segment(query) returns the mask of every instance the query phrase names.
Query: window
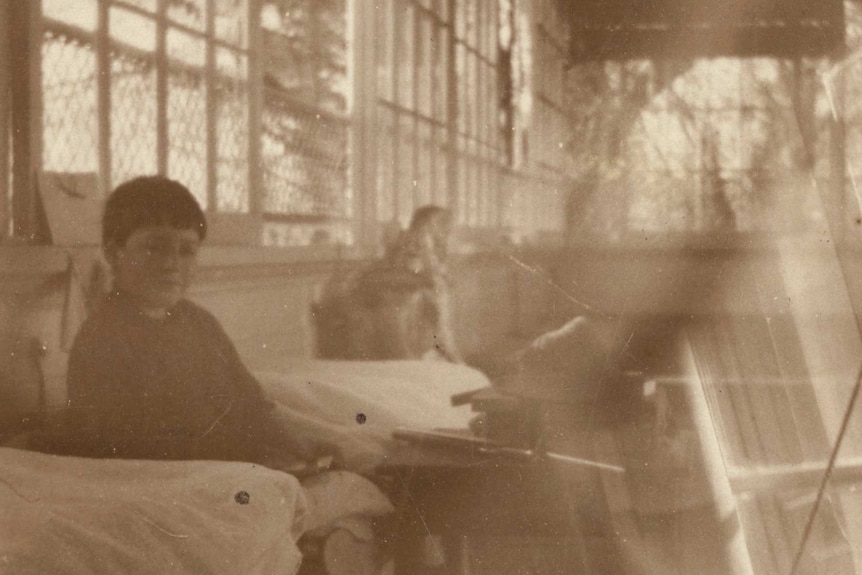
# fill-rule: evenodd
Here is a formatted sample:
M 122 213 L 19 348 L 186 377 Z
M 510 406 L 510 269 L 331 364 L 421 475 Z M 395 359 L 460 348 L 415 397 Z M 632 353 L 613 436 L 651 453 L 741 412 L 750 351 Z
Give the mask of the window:
M 349 83 L 348 4 L 345 0 L 278 0 L 264 3 L 262 8 L 263 62 L 263 110 L 261 132 L 261 158 L 263 166 L 262 205 L 265 220 L 264 243 L 272 245 L 303 245 L 336 241 L 343 244 L 352 244 L 353 188 L 350 176 L 349 146 L 350 142 L 351 87 Z
M 530 114 L 534 87 L 532 76 L 533 47 L 531 43 L 534 25 L 546 18 L 559 21 L 550 1 L 540 3 L 544 10 L 531 17 L 525 7 L 508 0 L 389 0 L 378 4 L 375 21 L 376 103 L 376 212 L 378 223 L 397 221 L 404 226 L 415 208 L 428 202 L 452 207 L 462 227 L 477 230 L 517 229 L 526 232 L 562 229 L 561 191 L 567 189 L 566 177 L 556 164 L 550 171 L 527 156 L 527 133 L 534 132 L 538 142 L 545 141 L 547 132 L 560 118 L 537 119 Z M 551 76 L 560 76 L 564 53 L 558 49 Z M 553 105 L 560 111 L 559 95 L 565 88 L 550 78 L 546 80 L 558 96 Z M 557 49 L 565 42 L 565 31 L 561 29 Z M 561 164 L 559 150 L 553 161 Z
M 70 172 L 96 172 L 104 190 L 128 178 L 147 173 L 162 173 L 186 183 L 204 207 L 211 211 L 246 213 L 252 209 L 248 168 L 251 148 L 248 8 L 244 0 L 83 0 L 74 4 L 57 0 L 42 0 L 43 34 L 41 57 L 42 99 L 42 170 Z
M 599 181 L 591 186 L 592 201 L 584 202 L 580 222 L 585 232 L 617 236 L 635 233 L 723 233 L 800 232 L 820 229 L 825 218 L 818 205 L 817 190 L 830 187 L 830 106 L 820 79 L 828 63 L 823 59 L 718 58 L 691 60 L 661 60 L 585 66 L 577 72 L 577 82 L 582 85 L 576 107 L 585 106 L 581 111 L 585 137 L 575 144 L 582 148 L 576 154 Z
M 451 20 L 449 0 L 388 0 L 380 3 L 376 16 L 376 33 L 375 37 L 377 142 L 376 209 L 378 222 L 399 221 L 403 226 L 407 223 L 414 209 L 424 204 L 450 205 L 450 100 Z
M 104 191 L 135 175 L 160 172 L 186 183 L 208 212 L 242 216 L 246 223 L 239 224 L 265 245 L 290 246 L 326 242 L 351 243 L 353 198 L 349 161 L 351 87 L 348 74 L 348 3 L 344 0 L 325 2 L 283 0 L 258 3 L 262 12 L 253 15 L 248 0 L 82 0 L 73 4 L 57 0 L 41 2 L 40 101 L 29 105 L 41 107 L 41 170 L 64 172 L 95 172 Z M 263 170 L 249 169 L 262 164 Z
M 33 179 L 38 172 L 93 173 L 103 193 L 131 176 L 158 172 L 185 182 L 216 221 L 230 221 L 242 234 L 222 240 L 290 246 L 318 243 L 353 244 L 358 233 L 370 243 L 379 229 L 395 220 L 404 226 L 416 207 L 430 202 L 453 208 L 462 227 L 487 233 L 516 228 L 524 232 L 561 231 L 563 194 L 568 185 L 557 148 L 553 159 L 539 146 L 531 156 L 529 142 L 541 142 L 560 119 L 561 30 L 555 30 L 553 70 L 542 76 L 540 114 L 530 112 L 534 96 L 532 68 L 536 22 L 553 19 L 552 0 L 535 12 L 512 0 L 387 0 L 376 4 L 372 15 L 357 9 L 352 0 L 132 0 L 45 0 L 5 9 L 11 31 L 24 30 L 3 62 L 14 81 L 0 104 L 8 121 L 0 125 L 13 143 L 2 151 L 4 161 L 19 156 L 27 161 L 0 164 L 7 185 L 0 208 L 0 222 L 17 221 L 15 234 L 36 240 L 41 223 Z M 507 98 L 500 97 L 508 81 L 512 87 Z M 353 109 L 359 93 L 363 108 Z

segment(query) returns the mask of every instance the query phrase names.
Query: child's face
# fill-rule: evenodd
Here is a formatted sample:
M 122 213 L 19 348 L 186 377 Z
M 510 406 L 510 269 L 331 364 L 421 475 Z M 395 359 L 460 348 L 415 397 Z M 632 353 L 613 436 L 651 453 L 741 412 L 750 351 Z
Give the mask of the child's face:
M 114 287 L 130 296 L 144 312 L 155 317 L 160 317 L 183 297 L 191 282 L 196 266 L 200 239 L 197 232 L 189 229 L 183 230 L 164 225 L 136 229 L 122 247 L 109 245 L 106 249 L 106 256 L 114 274 Z

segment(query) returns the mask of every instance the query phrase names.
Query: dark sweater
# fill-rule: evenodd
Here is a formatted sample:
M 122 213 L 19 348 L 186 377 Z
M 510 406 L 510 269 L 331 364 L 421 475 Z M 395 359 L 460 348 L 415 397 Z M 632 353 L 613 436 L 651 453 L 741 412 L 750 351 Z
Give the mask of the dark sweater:
M 205 459 L 259 461 L 263 454 L 263 440 L 276 441 L 284 431 L 269 416 L 274 406 L 265 399 L 258 383 L 245 367 L 232 343 L 218 322 L 209 312 L 186 300 L 180 301 L 162 321 L 144 315 L 121 293 L 110 295 L 82 327 L 75 341 L 70 357 L 68 379 L 69 401 L 65 428 L 67 452 L 85 456 L 148 459 Z

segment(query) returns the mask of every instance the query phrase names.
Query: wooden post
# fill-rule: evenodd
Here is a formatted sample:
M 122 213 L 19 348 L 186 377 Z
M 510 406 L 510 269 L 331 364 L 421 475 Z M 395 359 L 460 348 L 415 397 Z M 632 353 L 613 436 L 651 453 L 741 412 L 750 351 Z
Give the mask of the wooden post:
M 98 2 L 98 23 L 95 41 L 97 64 L 97 101 L 98 145 L 99 169 L 98 178 L 104 194 L 108 194 L 112 186 L 111 121 L 111 81 L 112 77 L 110 53 L 110 39 L 109 4 L 105 2 Z
M 711 492 L 715 512 L 721 526 L 735 526 L 736 529 L 719 532 L 723 539 L 724 559 L 723 572 L 733 575 L 753 575 L 754 572 L 736 507 L 736 501 L 727 476 L 725 464 L 708 406 L 707 399 L 701 384 L 696 380 L 686 384 L 686 394 L 691 412 L 691 419 L 694 425 L 701 449 L 701 460 Z M 689 373 L 698 373 L 690 344 L 684 341 Z
M 217 166 L 218 158 L 217 128 L 216 67 L 215 42 L 211 40 L 215 37 L 215 0 L 207 0 L 205 13 L 207 38 L 205 58 L 205 120 L 207 132 L 206 141 L 206 210 L 215 211 L 217 204 L 217 189 L 216 185 L 218 174 Z
M 249 199 L 249 213 L 259 220 L 264 210 L 264 184 L 263 173 L 264 169 L 261 153 L 261 132 L 263 108 L 263 95 L 264 75 L 262 63 L 263 53 L 262 31 L 260 23 L 261 0 L 247 0 L 247 34 L 248 42 L 247 51 L 248 121 L 247 180 Z M 211 209 L 215 208 L 214 204 Z
M 447 94 L 448 100 L 446 126 L 448 145 L 447 179 L 448 191 L 448 204 L 455 217 L 456 222 L 460 221 L 465 215 L 457 213 L 459 205 L 457 135 L 458 99 L 458 79 L 456 65 L 456 38 L 457 4 L 456 0 L 448 0 L 449 28 L 450 32 L 448 44 L 445 48 L 447 52 Z
M 350 0 L 348 25 L 352 27 L 353 83 L 353 108 L 349 112 L 352 117 L 350 145 L 353 170 L 352 176 L 353 198 L 353 228 L 356 245 L 362 255 L 374 256 L 378 233 L 376 205 L 377 132 L 376 119 L 377 97 L 376 90 L 375 43 L 376 11 L 355 0 Z
M 156 153 L 157 157 L 157 172 L 162 175 L 168 175 L 169 140 L 168 125 L 168 74 L 167 35 L 167 0 L 159 0 L 157 7 L 156 28 L 156 99 L 157 103 L 156 110 L 157 119 L 156 123 L 157 139 Z
M 38 176 L 42 164 L 41 159 L 42 124 L 41 119 L 41 67 L 42 19 L 40 2 L 8 2 L 10 25 L 8 37 L 11 55 L 11 76 L 19 80 L 11 84 L 12 116 L 12 154 L 15 160 L 12 166 L 12 210 L 14 234 L 33 243 L 41 243 L 47 240 L 47 231 L 40 223 L 39 204 L 37 192 Z
M 846 203 L 845 182 L 846 174 L 844 105 L 846 80 L 845 76 L 846 72 L 841 68 L 836 67 L 837 72 L 832 74 L 829 79 L 832 110 L 829 126 L 830 130 L 829 149 L 830 179 L 827 194 L 822 198 L 824 211 L 830 229 L 832 242 L 839 246 L 844 242 L 846 227 Z M 831 59 L 831 63 L 840 65 L 842 60 L 844 52 L 842 48 Z
M 12 101 L 10 91 L 10 80 L 12 68 L 10 38 L 10 2 L 0 2 L 0 56 L 0 243 L 9 234 L 10 230 L 9 226 L 11 217 L 9 201 L 9 180 L 8 176 L 10 167 L 9 156 L 10 149 L 9 144 L 10 122 Z

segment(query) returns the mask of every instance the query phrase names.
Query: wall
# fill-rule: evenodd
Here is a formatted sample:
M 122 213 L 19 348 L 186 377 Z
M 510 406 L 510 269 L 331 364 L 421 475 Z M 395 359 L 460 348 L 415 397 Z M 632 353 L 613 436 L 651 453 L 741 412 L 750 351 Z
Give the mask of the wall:
M 681 320 L 722 314 L 787 313 L 788 304 L 770 295 L 782 281 L 795 290 L 793 311 L 805 345 L 814 354 L 808 363 L 817 367 L 836 359 L 844 380 L 857 355 L 851 342 L 856 335 L 847 305 L 840 305 L 841 279 L 829 265 L 828 254 L 808 249 L 806 259 L 789 259 L 789 255 L 774 248 L 742 246 L 672 246 L 643 248 L 586 246 L 554 251 L 522 249 L 456 257 L 451 272 L 456 336 L 463 353 L 468 356 L 491 350 L 508 350 L 578 314 L 589 313 L 626 322 L 631 334 L 629 354 L 663 375 L 678 375 L 674 358 L 661 353 Z M 280 357 L 312 357 L 315 353 L 315 330 L 309 310 L 332 274 L 362 263 L 358 260 L 339 259 L 338 255 L 277 250 L 211 247 L 202 252 L 202 265 L 191 297 L 214 312 L 252 368 L 277 369 Z M 22 370 L 22 359 L 35 339 L 45 345 L 41 361 L 50 378 L 46 398 L 50 403 L 61 402 L 65 354 L 90 292 L 88 283 L 104 281 L 95 275 L 96 250 L 17 247 L 0 249 L 0 355 L 0 401 L 36 404 L 38 391 L 14 384 L 10 372 Z M 849 344 L 838 349 L 826 349 L 816 335 L 826 329 Z M 71 260 L 78 280 L 69 302 L 69 264 Z M 826 378 L 837 373 L 815 370 L 816 378 Z M 786 264 L 778 268 L 771 264 L 783 255 Z M 814 307 L 821 300 L 825 307 Z
M 35 409 L 43 401 L 54 407 L 65 402 L 64 376 L 67 353 L 77 327 L 84 318 L 88 302 L 97 300 L 107 281 L 96 250 L 24 247 L 0 248 L 0 374 L 0 423 L 14 411 Z M 236 344 L 239 351 L 252 369 L 277 369 L 282 357 L 313 357 L 315 353 L 315 330 L 310 310 L 332 274 L 362 264 L 360 260 L 340 260 L 329 254 L 276 250 L 211 247 L 202 251 L 198 279 L 189 296 L 215 314 Z M 496 344 L 518 330 L 519 307 L 515 302 L 520 272 L 503 256 L 463 256 L 452 268 L 455 329 L 463 352 L 469 355 Z M 45 377 L 44 390 L 39 391 L 40 368 Z

